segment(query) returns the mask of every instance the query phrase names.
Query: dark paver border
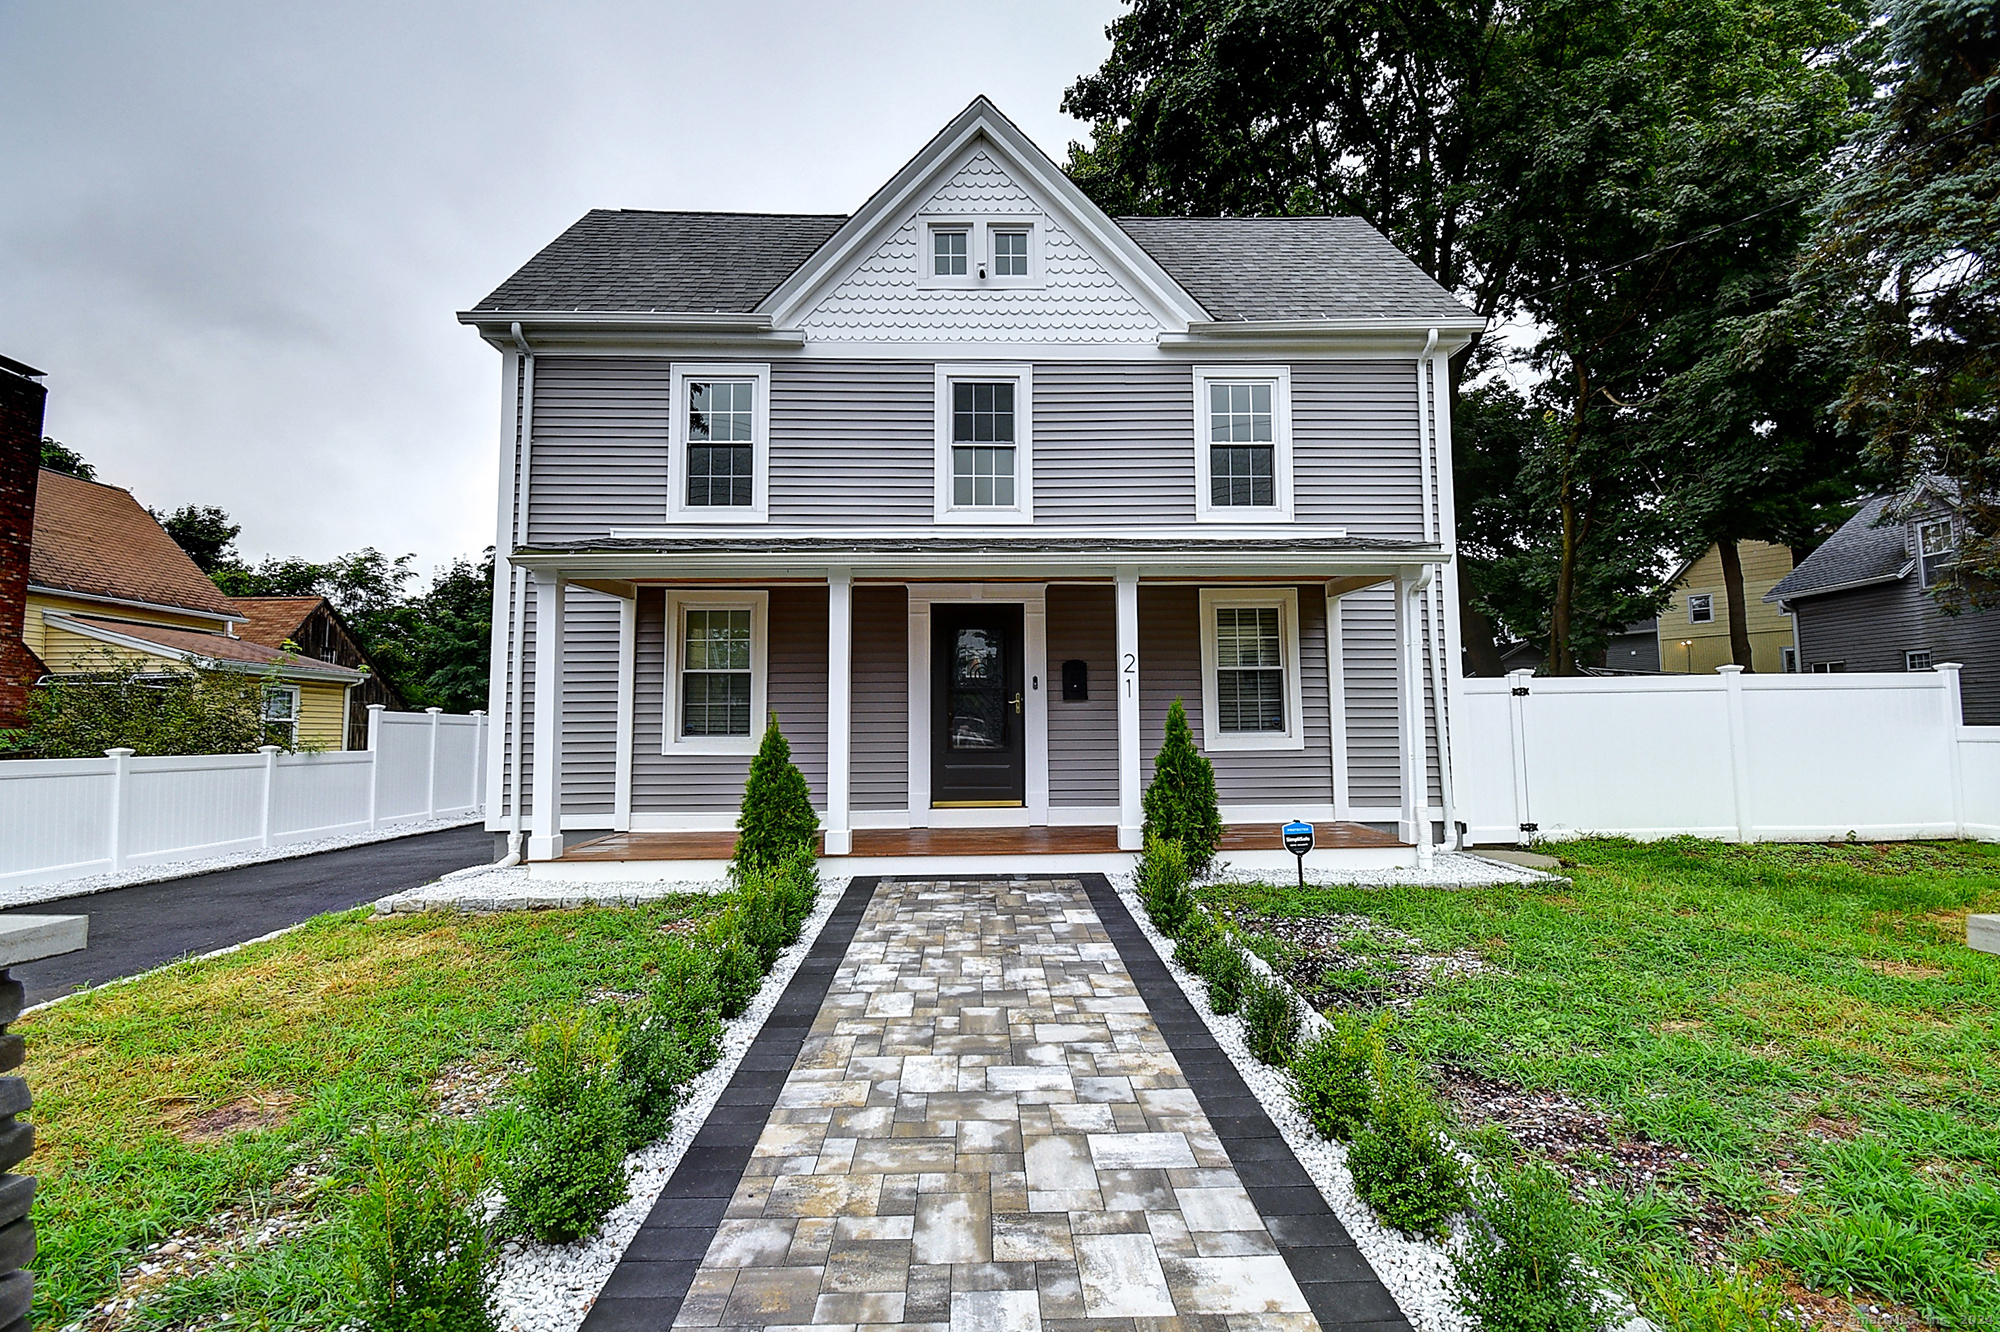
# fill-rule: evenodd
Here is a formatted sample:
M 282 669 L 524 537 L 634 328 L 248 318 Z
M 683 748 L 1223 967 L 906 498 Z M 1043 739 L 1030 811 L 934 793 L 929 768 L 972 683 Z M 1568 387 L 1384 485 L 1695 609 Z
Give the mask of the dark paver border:
M 673 1324 L 695 1273 L 725 1213 L 778 1096 L 799 1054 L 880 879 L 875 875 L 852 880 L 752 1044 L 583 1321 L 582 1332 L 657 1332 Z
M 1103 874 L 1078 875 L 1092 905 L 1242 1181 L 1324 1332 L 1410 1332 L 1411 1324 L 1320 1193 L 1268 1115 Z

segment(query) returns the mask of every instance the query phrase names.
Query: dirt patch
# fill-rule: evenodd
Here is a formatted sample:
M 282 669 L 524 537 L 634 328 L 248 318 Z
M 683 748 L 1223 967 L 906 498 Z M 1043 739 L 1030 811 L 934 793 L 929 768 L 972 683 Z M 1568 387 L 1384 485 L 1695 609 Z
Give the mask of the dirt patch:
M 1464 949 L 1442 954 L 1427 950 L 1420 938 L 1356 915 L 1281 916 L 1244 913 L 1233 918 L 1239 928 L 1278 941 L 1282 951 L 1274 966 L 1311 1005 L 1322 1010 L 1334 1006 L 1407 1008 L 1440 978 L 1485 973 L 1494 969 L 1476 950 Z
M 706 922 L 703 916 L 686 916 L 663 922 L 658 928 L 658 932 L 665 935 L 681 937 L 691 937 L 698 933 Z
M 1944 969 L 1930 964 L 1890 959 L 1879 959 L 1865 958 L 1857 960 L 1862 967 L 1882 975 L 1915 980 L 1924 980 L 1942 978 L 1948 974 Z
M 245 1095 L 205 1111 L 193 1112 L 191 1105 L 167 1117 L 165 1127 L 184 1142 L 197 1145 L 206 1145 L 223 1141 L 239 1133 L 267 1131 L 281 1126 L 289 1120 L 300 1098 L 291 1093 L 270 1093 L 261 1095 Z
M 1684 1032 L 1704 1029 L 1707 1025 L 1704 1021 L 1696 1019 L 1662 1021 L 1657 1026 L 1657 1030 L 1664 1033 Z
M 446 1065 L 431 1081 L 428 1088 L 430 1102 L 436 1114 L 443 1117 L 467 1120 L 473 1119 L 502 1100 L 515 1069 L 505 1066 L 496 1066 L 487 1061 L 468 1060 Z
M 1858 1136 L 1861 1131 L 1860 1126 L 1852 1121 L 1832 1118 L 1815 1112 L 1805 1120 L 1803 1127 L 1808 1136 L 1823 1140 L 1850 1140 Z

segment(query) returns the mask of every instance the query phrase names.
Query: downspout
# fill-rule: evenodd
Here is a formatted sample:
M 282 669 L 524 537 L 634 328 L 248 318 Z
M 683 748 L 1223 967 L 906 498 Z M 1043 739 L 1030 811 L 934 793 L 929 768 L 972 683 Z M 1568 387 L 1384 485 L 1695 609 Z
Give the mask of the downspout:
M 1437 737 L 1438 766 L 1445 844 L 1454 847 L 1456 840 L 1455 795 L 1450 759 L 1447 675 L 1454 665 L 1449 661 L 1444 617 L 1448 612 L 1443 600 L 1446 584 L 1440 564 L 1437 577 L 1428 578 L 1425 593 L 1428 615 L 1431 702 Z M 1417 363 L 1418 395 L 1426 495 L 1424 502 L 1426 542 L 1437 543 L 1443 524 L 1443 461 L 1440 456 L 1438 423 L 1434 416 L 1437 398 L 1431 382 L 1437 371 L 1432 358 L 1440 339 L 1439 329 L 1431 328 Z
M 522 774 L 524 635 L 526 572 L 509 559 L 512 599 L 509 674 L 511 743 L 508 750 L 510 775 L 508 853 L 495 867 L 512 867 L 520 863 L 523 851 Z M 521 401 L 519 411 L 518 477 L 515 487 L 513 547 L 517 550 L 526 544 L 532 448 L 532 430 L 534 399 L 534 354 L 518 320 L 511 325 L 512 336 L 521 356 Z

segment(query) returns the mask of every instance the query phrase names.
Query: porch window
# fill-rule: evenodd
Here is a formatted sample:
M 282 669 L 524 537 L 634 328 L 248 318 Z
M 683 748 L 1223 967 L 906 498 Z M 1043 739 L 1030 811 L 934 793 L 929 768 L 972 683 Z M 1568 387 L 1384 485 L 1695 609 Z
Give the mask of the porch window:
M 296 748 L 300 693 L 297 686 L 272 685 L 264 687 L 261 719 L 266 743 L 280 744 L 288 748 Z
M 1199 595 L 1204 746 L 1211 750 L 1304 748 L 1299 633 L 1299 601 L 1297 588 L 1202 590 Z
M 758 364 L 677 364 L 672 367 L 670 385 L 672 408 L 670 434 L 669 520 L 688 523 L 760 522 L 766 520 L 769 366 Z
M 1292 517 L 1288 367 L 1215 367 L 1195 368 L 1197 511 L 1198 520 L 1236 523 L 1286 521 Z
M 768 592 L 683 591 L 670 588 L 666 595 L 668 661 L 663 752 L 670 753 L 728 754 L 753 752 L 761 733 L 766 705 Z
M 1032 521 L 1031 424 L 1031 368 L 1026 366 L 939 366 L 937 376 L 938 412 L 938 490 L 935 517 L 938 522 L 1019 523 Z

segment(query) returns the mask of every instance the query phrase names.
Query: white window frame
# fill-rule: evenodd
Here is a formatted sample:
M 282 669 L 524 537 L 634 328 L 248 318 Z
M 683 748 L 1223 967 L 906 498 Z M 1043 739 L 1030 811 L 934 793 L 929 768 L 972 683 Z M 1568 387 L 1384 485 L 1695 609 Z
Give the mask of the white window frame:
M 260 699 L 260 730 L 268 731 L 278 727 L 289 728 L 288 746 L 296 747 L 302 707 L 302 692 L 300 686 L 291 684 L 266 684 Z M 273 719 L 266 715 L 265 703 L 272 695 L 283 694 L 290 698 L 291 714 L 288 719 Z
M 696 524 L 729 524 L 768 522 L 769 416 L 770 365 L 766 363 L 676 363 L 671 366 L 668 481 L 670 522 Z M 688 382 L 708 380 L 753 380 L 752 451 L 752 503 L 747 506 L 690 506 L 685 499 L 688 479 L 687 448 Z
M 1194 444 L 1196 489 L 1195 508 L 1197 522 L 1237 525 L 1293 522 L 1294 518 L 1293 454 L 1290 368 L 1285 365 L 1220 365 L 1200 365 L 1193 368 Z M 1273 387 L 1273 506 L 1267 507 L 1213 505 L 1211 480 L 1209 388 L 1212 382 L 1247 382 L 1267 382 Z
M 1204 747 L 1208 751 L 1299 751 L 1305 747 L 1298 596 L 1296 587 L 1200 589 L 1199 598 Z M 1226 608 L 1266 608 L 1277 607 L 1285 673 L 1285 730 L 1281 732 L 1224 732 L 1219 727 L 1217 611 Z
M 1925 590 L 1939 582 L 1939 577 L 1955 559 L 1958 536 L 1956 524 L 1950 516 L 1920 519 L 1915 525 L 1919 580 L 1919 586 Z M 1949 542 L 1945 547 L 1933 551 L 1925 537 L 1925 528 L 1945 527 Z
M 1781 647 L 1781 667 L 1783 674 L 1799 673 L 1797 648 L 1789 645 Z
M 1712 593 L 1689 593 L 1687 599 L 1688 623 L 1693 624 L 1711 624 L 1715 622 L 1714 613 L 1714 598 Z M 1696 615 L 1696 601 L 1701 602 L 1705 615 L 1700 617 Z
M 1044 221 L 1035 215 L 1011 216 L 926 216 L 919 219 L 918 286 L 930 290 L 1037 289 L 1043 286 Z M 1000 276 L 992 271 L 992 233 L 996 231 L 1026 231 L 1028 272 L 1025 276 Z M 964 232 L 967 236 L 967 272 L 962 275 L 941 275 L 934 273 L 934 235 L 939 232 Z
M 1008 525 L 1033 523 L 1034 488 L 1033 457 L 1033 367 L 1026 363 L 939 363 L 935 368 L 935 469 L 934 520 L 941 524 Z M 1009 507 L 989 506 L 956 506 L 952 501 L 952 386 L 959 381 L 993 382 L 1011 381 L 1015 387 L 1015 504 Z
M 768 714 L 768 591 L 668 589 L 665 601 L 666 656 L 662 751 L 666 755 L 748 755 L 756 753 Z M 751 727 L 748 736 L 687 736 L 682 734 L 680 674 L 685 653 L 686 612 L 690 610 L 746 610 L 751 611 Z
M 1934 667 L 1934 655 L 1931 649 L 1904 650 L 1904 668 L 1906 672 L 1919 672 L 1932 671 Z

